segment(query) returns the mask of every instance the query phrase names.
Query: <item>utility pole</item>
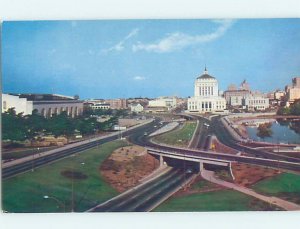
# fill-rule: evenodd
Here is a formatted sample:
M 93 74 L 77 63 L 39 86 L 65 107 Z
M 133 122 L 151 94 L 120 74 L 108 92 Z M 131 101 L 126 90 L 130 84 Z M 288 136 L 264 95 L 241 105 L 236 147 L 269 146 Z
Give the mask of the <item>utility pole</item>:
M 33 173 L 34 169 L 34 152 L 32 155 L 32 170 L 31 170 Z

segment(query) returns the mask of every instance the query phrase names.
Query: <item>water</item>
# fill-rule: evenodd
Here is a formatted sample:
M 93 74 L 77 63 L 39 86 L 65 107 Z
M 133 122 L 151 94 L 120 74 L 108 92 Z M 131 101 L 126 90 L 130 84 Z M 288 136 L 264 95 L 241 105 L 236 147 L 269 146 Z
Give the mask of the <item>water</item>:
M 261 138 L 257 136 L 257 127 L 246 127 L 249 137 L 250 138 L 256 141 L 266 142 L 275 143 L 285 143 L 300 144 L 300 134 L 296 133 L 293 129 L 290 128 L 290 122 L 286 123 L 285 125 L 277 123 L 278 122 L 273 122 L 271 128 L 273 133 L 271 137 L 269 137 Z

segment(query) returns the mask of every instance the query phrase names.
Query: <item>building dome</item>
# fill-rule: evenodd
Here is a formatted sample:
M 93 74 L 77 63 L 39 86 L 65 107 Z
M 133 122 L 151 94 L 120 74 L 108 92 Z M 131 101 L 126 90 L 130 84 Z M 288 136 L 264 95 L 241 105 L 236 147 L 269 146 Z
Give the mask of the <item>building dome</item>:
M 208 72 L 206 66 L 205 67 L 204 73 L 200 76 L 196 78 L 199 79 L 214 79 L 216 78 L 208 74 Z

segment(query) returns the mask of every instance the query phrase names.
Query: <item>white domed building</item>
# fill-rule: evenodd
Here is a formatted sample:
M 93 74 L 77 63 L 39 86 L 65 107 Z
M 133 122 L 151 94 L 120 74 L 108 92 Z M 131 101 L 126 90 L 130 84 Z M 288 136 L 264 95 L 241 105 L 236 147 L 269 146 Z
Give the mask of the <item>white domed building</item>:
M 219 96 L 218 82 L 216 78 L 208 74 L 206 67 L 204 73 L 195 80 L 194 97 L 189 98 L 187 107 L 189 112 L 196 112 L 200 113 L 211 112 L 223 112 L 226 108 L 226 101 L 224 97 Z

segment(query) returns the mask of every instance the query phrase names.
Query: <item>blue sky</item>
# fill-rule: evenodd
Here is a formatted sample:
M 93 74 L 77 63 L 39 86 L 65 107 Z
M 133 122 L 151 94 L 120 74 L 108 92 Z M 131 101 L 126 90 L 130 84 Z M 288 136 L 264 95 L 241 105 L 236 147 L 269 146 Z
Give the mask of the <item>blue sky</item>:
M 146 96 L 153 97 L 165 95 L 192 96 L 195 78 L 201 74 L 206 64 L 210 74 L 218 78 L 220 90 L 225 90 L 230 83 L 238 84 L 245 79 L 250 83 L 252 89 L 259 90 L 266 92 L 279 88 L 283 89 L 285 85 L 290 84 L 292 76 L 300 76 L 300 19 L 242 19 L 240 20 L 109 20 L 87 21 L 46 21 L 4 22 L 2 28 L 2 78 L 3 92 L 26 93 L 55 93 L 69 95 L 79 94 L 81 98 L 109 98 Z

